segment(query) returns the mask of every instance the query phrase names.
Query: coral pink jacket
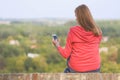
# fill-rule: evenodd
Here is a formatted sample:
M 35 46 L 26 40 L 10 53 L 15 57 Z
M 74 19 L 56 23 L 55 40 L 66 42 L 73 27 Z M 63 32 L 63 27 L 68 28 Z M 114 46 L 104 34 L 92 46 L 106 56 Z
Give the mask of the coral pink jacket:
M 82 72 L 94 70 L 98 69 L 100 66 L 100 61 L 99 46 L 102 36 L 103 35 L 98 36 L 94 36 L 94 34 L 93 33 L 89 31 L 90 32 L 85 31 L 84 28 L 83 28 L 80 26 L 75 26 L 71 27 L 67 37 L 66 42 L 65 48 L 63 48 L 60 46 L 57 48 L 59 52 L 63 57 L 67 59 L 70 55 L 71 55 L 70 59 L 68 65 L 69 63 L 69 65 L 73 70 Z

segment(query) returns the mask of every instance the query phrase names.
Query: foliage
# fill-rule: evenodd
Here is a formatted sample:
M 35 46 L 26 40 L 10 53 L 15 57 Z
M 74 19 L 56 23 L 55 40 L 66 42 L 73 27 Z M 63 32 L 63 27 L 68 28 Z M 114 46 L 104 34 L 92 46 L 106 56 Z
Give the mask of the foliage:
M 51 34 L 55 33 L 57 34 L 62 46 L 64 46 L 66 41 L 66 37 L 70 27 L 75 25 L 76 24 L 75 21 L 71 21 L 69 22 L 68 22 L 63 25 L 59 25 L 53 26 L 28 23 L 13 23 L 9 25 L 0 25 L 0 72 L 3 73 L 12 73 L 19 72 L 17 73 L 25 72 L 29 72 L 27 73 L 34 72 L 63 72 L 66 66 L 66 60 L 62 58 L 53 45 L 52 44 L 51 40 L 52 40 Z M 106 47 L 108 48 L 108 52 L 102 52 L 100 53 L 101 57 L 101 72 L 120 72 L 120 29 L 120 21 L 115 21 L 96 21 L 98 25 L 99 25 L 103 32 L 103 36 L 108 36 L 109 38 L 110 39 L 106 42 L 102 42 L 100 46 L 101 47 Z M 19 45 L 13 44 L 15 45 L 11 45 L 10 42 L 10 40 L 17 40 L 19 43 Z M 28 56 L 29 53 L 36 54 L 40 55 L 39 56 L 32 58 Z

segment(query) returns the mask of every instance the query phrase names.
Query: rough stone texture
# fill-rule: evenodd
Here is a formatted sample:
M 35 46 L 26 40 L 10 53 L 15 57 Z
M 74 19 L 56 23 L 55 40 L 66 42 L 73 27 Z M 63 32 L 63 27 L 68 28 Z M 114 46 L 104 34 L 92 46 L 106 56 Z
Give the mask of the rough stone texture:
M 18 73 L 14 74 L 12 73 L 10 74 L 0 74 L 0 80 L 120 80 L 120 74 L 118 73 L 66 73 L 68 74 L 64 73 Z

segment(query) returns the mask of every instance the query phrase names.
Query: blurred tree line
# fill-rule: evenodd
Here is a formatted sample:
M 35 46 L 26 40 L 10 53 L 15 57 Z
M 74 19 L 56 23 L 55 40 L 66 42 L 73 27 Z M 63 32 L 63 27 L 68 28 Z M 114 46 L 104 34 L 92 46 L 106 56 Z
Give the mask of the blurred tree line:
M 75 25 L 77 23 L 74 21 L 70 21 L 62 25 L 51 26 L 45 25 L 41 25 L 29 23 L 13 23 L 9 25 L 5 25 L 1 24 L 0 27 L 0 72 L 3 73 L 15 73 L 28 72 L 26 73 L 35 72 L 63 72 L 63 71 L 66 66 L 66 60 L 62 58 L 55 48 L 52 44 L 51 39 L 52 41 L 52 34 L 55 33 L 57 34 L 60 40 L 62 46 L 64 46 L 66 41 L 66 37 L 70 27 Z M 96 21 L 98 25 L 102 29 L 103 33 L 103 36 L 108 36 L 109 38 L 110 39 L 106 42 L 102 42 L 100 46 L 101 47 L 106 47 L 108 48 L 108 52 L 104 52 L 104 51 L 100 53 L 101 57 L 101 62 L 102 60 L 101 67 L 101 72 L 120 72 L 120 29 L 120 21 L 116 20 L 117 21 L 113 20 L 109 21 Z M 38 54 L 38 56 L 36 57 L 31 57 L 27 56 L 31 53 L 34 54 Z

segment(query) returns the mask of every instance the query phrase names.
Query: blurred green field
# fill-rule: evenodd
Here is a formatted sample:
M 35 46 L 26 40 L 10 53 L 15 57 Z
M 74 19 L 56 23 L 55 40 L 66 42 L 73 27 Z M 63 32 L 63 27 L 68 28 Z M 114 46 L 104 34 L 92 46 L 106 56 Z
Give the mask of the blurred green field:
M 1 24 L 0 25 L 0 73 L 20 73 L 24 72 L 29 73 L 34 72 L 38 72 L 42 73 L 47 72 L 49 73 L 54 72 L 63 72 L 65 67 L 66 67 L 66 60 L 61 57 L 55 48 L 52 44 L 51 39 L 52 41 L 52 34 L 55 33 L 57 34 L 60 40 L 62 46 L 64 46 L 66 41 L 66 37 L 70 27 L 75 25 L 75 23 L 74 21 L 70 21 L 66 23 L 65 24 L 53 26 L 48 25 L 44 25 L 29 23 L 13 23 L 9 25 Z M 104 41 L 104 38 L 100 46 L 101 52 L 100 52 L 102 64 L 101 62 L 101 72 L 117 73 L 120 72 L 120 28 L 120 21 L 118 20 L 105 21 L 101 20 L 103 21 L 96 21 L 98 25 L 99 25 L 103 32 L 103 37 L 108 39 L 106 40 L 108 41 Z M 32 54 L 32 57 L 29 56 L 29 54 Z M 36 55 L 37 55 L 37 57 L 33 56 Z

